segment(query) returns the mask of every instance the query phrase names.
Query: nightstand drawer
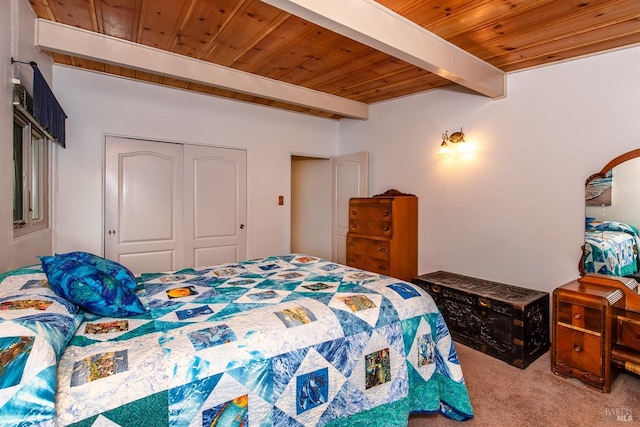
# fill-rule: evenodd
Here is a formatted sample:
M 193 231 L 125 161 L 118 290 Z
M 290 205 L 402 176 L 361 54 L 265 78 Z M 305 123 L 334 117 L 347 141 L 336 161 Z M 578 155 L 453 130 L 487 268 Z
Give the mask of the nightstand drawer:
M 602 370 L 603 366 L 602 359 L 603 354 L 602 343 L 602 338 L 600 334 L 583 332 L 558 325 L 557 330 L 557 340 L 556 344 L 557 348 L 556 361 L 580 370 L 586 372 L 593 374 L 599 379 L 603 379 L 603 374 Z
M 559 324 L 578 330 L 584 330 L 601 333 L 603 325 L 602 315 L 602 311 L 595 308 L 583 306 L 578 304 L 559 301 L 557 309 L 557 320 Z

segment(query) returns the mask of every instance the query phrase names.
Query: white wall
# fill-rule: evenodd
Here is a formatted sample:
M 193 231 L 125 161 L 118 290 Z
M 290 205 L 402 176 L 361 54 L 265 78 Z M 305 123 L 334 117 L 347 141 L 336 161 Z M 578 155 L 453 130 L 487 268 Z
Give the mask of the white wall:
M 578 277 L 578 263 L 584 236 L 584 183 L 587 177 L 601 169 L 608 161 L 622 153 L 640 147 L 640 46 L 508 75 L 508 95 L 505 99 L 493 100 L 460 91 L 438 90 L 374 105 L 368 121 L 342 120 L 339 129 L 341 154 L 367 149 L 370 153 L 370 193 L 375 194 L 393 188 L 419 196 L 419 273 L 445 270 L 547 291 Z M 472 158 L 440 158 L 438 152 L 442 132 L 459 130 L 460 126 L 477 148 Z
M 26 0 L 0 1 L 0 71 L 0 201 L 0 272 L 19 266 L 38 263 L 36 256 L 52 252 L 52 229 L 45 229 L 13 239 L 13 213 L 12 209 L 13 191 L 13 166 L 12 162 L 13 132 L 12 78 L 18 78 L 28 91 L 32 93 L 33 70 L 30 65 L 20 64 L 11 65 L 11 58 L 26 62 L 35 61 L 46 80 L 52 87 L 52 59 L 47 55 L 34 48 L 34 24 L 35 16 Z
M 54 66 L 54 79 L 58 97 L 67 114 L 67 149 L 60 151 L 58 158 L 59 173 L 56 212 L 55 251 L 84 250 L 99 254 L 103 253 L 103 185 L 104 135 L 110 134 L 156 140 L 241 148 L 247 148 L 248 174 L 248 257 L 289 253 L 290 244 L 290 153 L 329 156 L 337 154 L 337 121 L 319 118 L 163 87 L 61 66 Z M 285 195 L 285 206 L 278 206 L 278 195 Z

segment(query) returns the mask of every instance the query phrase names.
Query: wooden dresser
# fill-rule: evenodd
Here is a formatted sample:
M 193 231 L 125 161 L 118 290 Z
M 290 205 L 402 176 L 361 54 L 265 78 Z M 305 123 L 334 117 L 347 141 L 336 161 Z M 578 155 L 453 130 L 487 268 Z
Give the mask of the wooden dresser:
M 382 194 L 373 197 L 361 198 L 351 198 L 349 204 L 349 228 L 346 241 L 346 261 L 347 265 L 408 281 L 417 275 L 418 229 L 418 205 L 416 196 L 390 190 Z
M 556 289 L 553 294 L 553 344 L 551 362 L 551 370 L 559 375 L 577 378 L 589 385 L 604 392 L 610 392 L 614 365 L 640 375 L 640 297 L 635 280 L 595 274 L 588 274 L 582 278 L 571 282 Z

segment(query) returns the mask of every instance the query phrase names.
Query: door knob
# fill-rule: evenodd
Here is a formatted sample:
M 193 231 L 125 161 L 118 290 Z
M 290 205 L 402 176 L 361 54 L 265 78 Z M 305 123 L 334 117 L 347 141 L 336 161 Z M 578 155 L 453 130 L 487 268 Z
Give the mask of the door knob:
M 245 227 L 245 225 L 244 224 L 240 224 L 240 229 L 244 229 Z
M 111 236 L 116 234 L 116 231 L 114 229 L 110 229 L 108 232 L 109 235 Z

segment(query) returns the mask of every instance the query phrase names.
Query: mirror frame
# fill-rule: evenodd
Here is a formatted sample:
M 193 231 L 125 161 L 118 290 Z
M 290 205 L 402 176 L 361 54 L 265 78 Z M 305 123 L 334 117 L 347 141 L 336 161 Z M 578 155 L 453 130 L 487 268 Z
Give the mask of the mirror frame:
M 640 149 L 635 149 L 620 155 L 616 157 L 610 161 L 602 168 L 600 172 L 595 173 L 589 176 L 585 182 L 585 196 L 586 194 L 586 189 L 590 181 L 594 179 L 601 178 L 605 177 L 608 172 L 615 167 L 629 160 L 640 157 Z M 584 267 L 584 262 L 587 255 L 585 251 L 585 246 L 583 243 L 582 247 L 582 255 L 580 259 L 578 267 L 580 275 L 583 276 L 587 274 Z

